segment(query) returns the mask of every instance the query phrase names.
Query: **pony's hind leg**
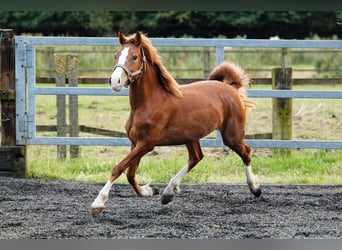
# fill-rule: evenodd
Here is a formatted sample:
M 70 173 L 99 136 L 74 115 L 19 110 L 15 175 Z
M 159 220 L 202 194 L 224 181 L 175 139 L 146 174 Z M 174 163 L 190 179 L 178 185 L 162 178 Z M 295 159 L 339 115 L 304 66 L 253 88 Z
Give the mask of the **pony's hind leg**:
M 248 155 L 248 162 L 244 161 L 245 165 L 245 169 L 246 175 L 247 183 L 251 192 L 252 193 L 257 197 L 259 197 L 261 194 L 261 190 L 258 178 L 258 176 L 254 175 L 252 170 L 250 154 L 250 147 L 245 144 L 242 141 L 242 147 L 246 148 L 245 149 L 245 153 L 246 151 Z M 244 159 L 243 157 L 240 158 Z
M 203 158 L 203 154 L 200 145 L 200 141 L 196 141 L 186 144 L 188 151 L 189 155 L 189 159 L 187 164 L 172 178 L 167 186 L 163 192 L 161 199 L 162 204 L 166 204 L 170 202 L 173 198 L 175 194 L 180 192 L 179 186 L 180 186 L 181 181 L 192 168 Z
M 235 137 L 227 138 L 223 137 L 224 143 L 240 156 L 244 163 L 245 167 L 246 177 L 250 192 L 254 194 L 258 198 L 261 194 L 261 190 L 258 178 L 257 176 L 253 174 L 251 163 L 250 148 L 250 147 L 243 142 L 243 139 L 236 140 L 232 139 Z

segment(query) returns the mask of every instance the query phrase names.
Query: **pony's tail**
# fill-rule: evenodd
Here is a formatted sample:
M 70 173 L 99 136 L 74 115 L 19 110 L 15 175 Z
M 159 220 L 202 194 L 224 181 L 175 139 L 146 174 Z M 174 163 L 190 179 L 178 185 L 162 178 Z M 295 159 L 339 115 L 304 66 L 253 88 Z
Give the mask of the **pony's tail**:
M 247 97 L 246 89 L 249 85 L 250 81 L 250 79 L 241 67 L 235 64 L 226 62 L 223 62 L 212 70 L 208 77 L 208 80 L 217 80 L 231 85 L 235 87 L 239 92 L 242 100 L 245 106 L 245 107 L 249 107 L 251 108 L 256 106 L 256 102 L 255 102 L 251 100 Z

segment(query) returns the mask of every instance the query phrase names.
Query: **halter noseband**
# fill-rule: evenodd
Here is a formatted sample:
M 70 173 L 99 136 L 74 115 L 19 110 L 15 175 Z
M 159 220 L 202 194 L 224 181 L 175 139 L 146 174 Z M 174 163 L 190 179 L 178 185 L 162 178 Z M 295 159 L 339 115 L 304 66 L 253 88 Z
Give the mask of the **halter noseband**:
M 146 57 L 145 57 L 143 48 L 141 48 L 142 62 L 140 68 L 136 71 L 132 72 L 128 70 L 126 66 L 122 64 L 118 64 L 114 67 L 113 71 L 117 68 L 119 67 L 123 69 L 125 72 L 128 78 L 128 85 L 134 82 L 135 80 L 132 78 L 135 76 L 141 74 L 141 78 L 144 71 L 145 73 L 146 69 Z

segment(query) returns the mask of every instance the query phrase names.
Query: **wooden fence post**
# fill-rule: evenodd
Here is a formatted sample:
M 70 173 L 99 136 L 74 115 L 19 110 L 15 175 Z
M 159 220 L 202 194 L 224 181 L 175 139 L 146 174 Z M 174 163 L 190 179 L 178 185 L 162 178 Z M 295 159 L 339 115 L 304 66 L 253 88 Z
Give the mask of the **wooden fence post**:
M 272 119 L 273 123 L 272 124 L 272 129 L 273 139 L 284 140 L 288 140 L 292 139 L 292 98 L 273 98 L 272 101 L 273 108 Z M 272 69 L 272 89 L 283 90 L 288 90 L 292 89 L 292 69 L 284 67 L 282 68 L 276 68 Z M 286 154 L 291 154 L 291 149 L 276 149 L 272 152 Z
M 203 50 L 203 72 L 204 78 L 208 78 L 207 77 L 211 71 L 210 57 L 211 51 L 210 53 L 210 48 L 206 47 L 204 47 Z
M 66 104 L 65 95 L 57 95 L 56 97 L 57 113 L 57 136 L 60 137 L 66 137 L 67 133 L 66 116 Z M 56 66 L 56 86 L 59 87 L 65 87 L 66 80 L 66 76 L 65 67 L 67 57 L 63 54 L 56 54 L 54 55 L 54 59 Z M 57 158 L 62 160 L 66 159 L 67 154 L 66 147 L 65 145 L 57 145 Z
M 65 95 L 57 95 L 57 136 L 66 137 L 68 133 L 73 137 L 78 137 L 79 133 L 78 110 L 78 95 L 69 95 L 69 125 L 67 125 L 66 116 L 66 100 Z M 67 78 L 69 87 L 78 87 L 78 68 L 79 56 L 72 54 L 55 54 L 54 58 L 56 66 L 56 87 L 65 87 Z M 67 146 L 63 145 L 57 145 L 57 157 L 62 160 L 66 159 L 67 155 Z M 70 145 L 70 158 L 77 158 L 79 154 L 79 145 Z
M 7 176 L 25 178 L 27 174 L 26 171 L 26 146 L 16 146 L 16 122 L 15 89 L 15 51 L 14 32 L 10 29 L 2 29 L 0 32 L 0 93 L 1 105 L 1 136 L 0 159 L 0 175 Z
M 69 132 L 71 137 L 78 137 L 79 133 L 78 111 L 78 96 L 76 95 L 69 95 Z M 78 85 L 78 68 L 79 56 L 77 55 L 68 55 L 69 73 L 69 82 L 68 80 L 69 87 L 77 87 Z M 79 146 L 77 145 L 71 145 L 70 148 L 70 158 L 77 158 L 79 154 Z
M 47 52 L 48 64 L 47 62 L 48 67 L 47 74 L 49 79 L 54 78 L 55 76 L 55 65 L 54 61 L 55 47 L 53 46 L 49 46 L 46 48 Z

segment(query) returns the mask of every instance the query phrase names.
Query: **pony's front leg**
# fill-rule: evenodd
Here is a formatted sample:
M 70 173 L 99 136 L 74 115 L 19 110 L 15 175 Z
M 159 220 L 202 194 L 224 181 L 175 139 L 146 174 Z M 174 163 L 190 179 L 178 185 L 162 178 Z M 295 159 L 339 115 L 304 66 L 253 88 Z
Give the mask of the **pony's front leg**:
M 143 186 L 140 186 L 136 180 L 136 171 L 139 165 L 140 161 L 141 160 L 139 160 L 136 165 L 132 166 L 129 167 L 127 172 L 126 174 L 128 182 L 129 182 L 135 191 L 138 196 L 143 197 L 149 197 L 159 194 L 159 190 L 155 188 L 150 187 L 149 183 Z M 131 150 L 132 150 L 136 147 L 135 146 L 133 143 L 131 146 Z
M 92 204 L 90 210 L 91 214 L 97 214 L 102 212 L 105 206 L 105 204 L 108 199 L 109 193 L 115 180 L 119 177 L 128 166 L 137 166 L 140 161 L 141 157 L 142 157 L 147 153 L 153 149 L 153 146 L 152 148 L 144 144 L 134 148 L 122 161 L 113 168 L 112 173 L 109 180 L 108 180 L 103 188 L 102 188 L 97 197 Z
M 105 203 L 108 199 L 109 193 L 112 187 L 113 184 L 114 183 L 109 180 L 108 180 L 103 188 L 102 188 L 97 197 L 94 201 L 91 206 L 90 212 L 94 215 L 102 212 L 105 206 Z

